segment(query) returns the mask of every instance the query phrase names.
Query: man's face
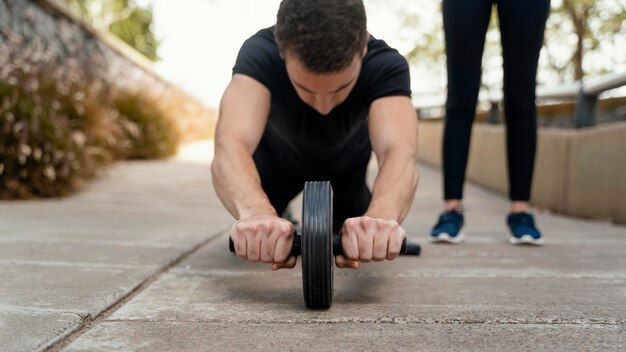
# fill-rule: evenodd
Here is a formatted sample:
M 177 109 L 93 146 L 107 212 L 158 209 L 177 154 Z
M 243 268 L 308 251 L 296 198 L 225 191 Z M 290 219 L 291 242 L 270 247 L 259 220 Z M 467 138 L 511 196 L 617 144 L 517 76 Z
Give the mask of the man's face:
M 292 84 L 300 98 L 306 103 L 322 115 L 327 115 L 337 106 L 346 100 L 358 80 L 362 61 L 362 55 L 356 55 L 350 65 L 344 69 L 336 72 L 321 74 L 310 72 L 296 56 L 286 52 L 284 56 L 287 72 Z

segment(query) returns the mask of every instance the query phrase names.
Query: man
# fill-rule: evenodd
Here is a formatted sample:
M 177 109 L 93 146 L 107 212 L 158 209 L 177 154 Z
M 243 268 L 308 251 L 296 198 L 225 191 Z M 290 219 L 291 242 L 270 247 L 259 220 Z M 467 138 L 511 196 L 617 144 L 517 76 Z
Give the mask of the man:
M 237 220 L 229 232 L 241 259 L 271 263 L 273 270 L 295 267 L 296 258 L 290 256 L 294 232 L 292 223 L 280 217 L 291 199 L 301 191 L 305 181 L 330 180 L 334 195 L 334 224 L 342 230 L 344 255 L 336 257 L 336 265 L 345 268 L 359 268 L 361 262 L 392 260 L 398 255 L 406 232 L 399 225 L 408 213 L 418 181 L 416 168 L 417 118 L 410 99 L 410 81 L 408 65 L 400 54 L 367 33 L 365 11 L 361 0 L 284 0 L 280 6 L 275 27 L 262 30 L 245 42 L 241 49 L 233 71 L 233 77 L 222 98 L 215 142 L 215 157 L 212 167 L 214 187 L 223 204 Z M 367 187 L 365 177 L 372 149 L 376 155 L 380 170 L 375 181 L 372 195 Z

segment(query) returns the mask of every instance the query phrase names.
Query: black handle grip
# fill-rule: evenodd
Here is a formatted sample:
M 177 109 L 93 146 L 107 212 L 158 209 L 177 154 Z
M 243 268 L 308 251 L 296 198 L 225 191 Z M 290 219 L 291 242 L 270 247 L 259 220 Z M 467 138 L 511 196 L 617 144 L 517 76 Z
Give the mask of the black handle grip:
M 418 256 L 421 252 L 421 248 L 418 244 L 410 242 L 405 238 L 402 243 L 400 255 L 413 255 Z M 335 256 L 343 254 L 343 250 L 341 240 L 341 235 L 336 233 L 333 237 L 333 253 Z M 299 256 L 301 253 L 301 235 L 296 233 L 294 237 L 291 253 L 292 256 Z M 230 252 L 235 253 L 234 242 L 233 244 L 232 238 L 229 237 L 229 248 Z
M 416 255 L 414 256 L 420 255 L 421 248 L 417 243 L 408 242 L 406 238 L 404 238 L 401 246 L 400 255 Z M 343 255 L 343 249 L 341 239 L 341 235 L 336 233 L 333 237 L 333 253 L 335 256 L 339 255 Z

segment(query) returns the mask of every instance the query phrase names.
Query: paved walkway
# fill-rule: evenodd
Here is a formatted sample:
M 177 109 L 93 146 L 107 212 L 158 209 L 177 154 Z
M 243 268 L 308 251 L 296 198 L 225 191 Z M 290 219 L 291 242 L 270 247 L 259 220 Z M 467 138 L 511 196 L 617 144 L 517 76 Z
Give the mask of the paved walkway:
M 303 305 L 300 270 L 271 272 L 266 265 L 242 262 L 227 252 L 225 230 L 231 222 L 211 187 L 209 164 L 210 144 L 200 144 L 185 150 L 179 158 L 165 162 L 136 162 L 119 164 L 77 196 L 62 200 L 11 203 L 0 201 L 0 349 L 9 351 L 56 350 L 78 351 L 241 350 L 458 350 L 625 350 L 626 342 L 626 227 L 538 212 L 538 221 L 548 240 L 543 248 L 510 247 L 504 222 L 508 202 L 499 196 L 470 185 L 467 189 L 467 242 L 457 246 L 428 244 L 426 235 L 440 208 L 440 172 L 420 165 L 422 177 L 416 199 L 405 225 L 412 239 L 422 244 L 423 256 L 379 264 L 368 264 L 358 271 L 335 270 L 335 300 L 329 311 L 308 311 Z M 190 152 L 204 150 L 202 158 Z

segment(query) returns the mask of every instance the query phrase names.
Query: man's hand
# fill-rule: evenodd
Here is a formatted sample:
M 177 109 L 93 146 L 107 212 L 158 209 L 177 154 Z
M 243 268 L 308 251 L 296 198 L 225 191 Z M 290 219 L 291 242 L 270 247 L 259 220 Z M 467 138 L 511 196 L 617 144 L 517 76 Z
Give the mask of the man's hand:
M 336 256 L 336 265 L 341 268 L 349 268 L 358 269 L 361 262 L 365 263 L 373 261 L 393 260 L 399 255 L 403 241 L 406 236 L 404 229 L 394 220 L 388 220 L 365 216 L 346 219 L 342 229 L 342 236 L 343 256 Z
M 292 247 L 295 228 L 291 222 L 276 216 L 266 215 L 260 216 L 253 216 L 237 221 L 231 228 L 230 235 L 233 241 L 237 256 L 244 260 L 253 261 L 261 261 L 265 263 L 272 263 L 272 270 L 277 270 L 283 268 L 293 268 L 296 264 L 296 257 L 290 255 Z

